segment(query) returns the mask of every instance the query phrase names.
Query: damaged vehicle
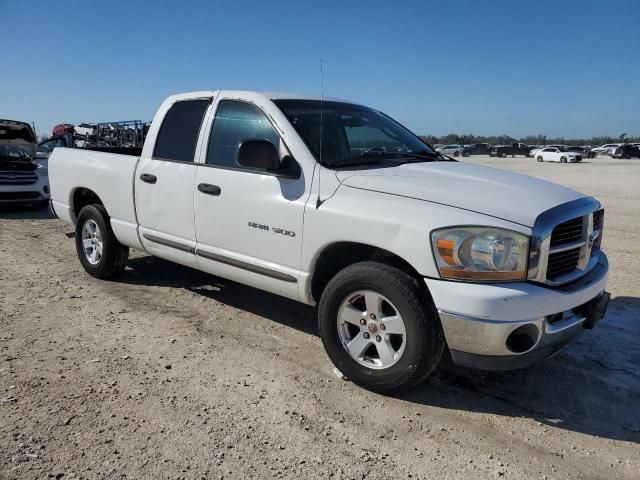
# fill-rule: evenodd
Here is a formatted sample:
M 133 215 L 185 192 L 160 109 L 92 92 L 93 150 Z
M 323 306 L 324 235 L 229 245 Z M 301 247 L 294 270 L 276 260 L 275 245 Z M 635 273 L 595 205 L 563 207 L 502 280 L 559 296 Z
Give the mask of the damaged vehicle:
M 38 207 L 43 207 L 48 204 L 49 192 L 47 169 L 37 164 L 34 160 L 37 145 L 35 133 L 31 125 L 25 122 L 1 119 L 0 124 L 0 204 L 27 204 Z

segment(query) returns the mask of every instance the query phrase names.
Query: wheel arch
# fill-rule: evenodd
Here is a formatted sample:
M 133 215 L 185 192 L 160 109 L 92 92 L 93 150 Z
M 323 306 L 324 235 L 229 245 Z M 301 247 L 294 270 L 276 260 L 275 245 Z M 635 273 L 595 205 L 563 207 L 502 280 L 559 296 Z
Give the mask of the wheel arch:
M 352 264 L 364 261 L 378 261 L 385 264 L 394 266 L 418 280 L 422 278 L 418 272 L 407 260 L 392 252 L 372 245 L 356 242 L 342 241 L 344 242 L 336 242 L 326 246 L 317 256 L 313 263 L 309 291 L 310 299 L 318 302 L 325 288 L 331 279 L 341 270 Z
M 103 202 L 96 192 L 88 188 L 82 187 L 76 187 L 71 191 L 69 203 L 73 222 L 75 223 L 78 215 L 82 208 L 88 205 L 95 204 L 99 204 L 105 207 Z

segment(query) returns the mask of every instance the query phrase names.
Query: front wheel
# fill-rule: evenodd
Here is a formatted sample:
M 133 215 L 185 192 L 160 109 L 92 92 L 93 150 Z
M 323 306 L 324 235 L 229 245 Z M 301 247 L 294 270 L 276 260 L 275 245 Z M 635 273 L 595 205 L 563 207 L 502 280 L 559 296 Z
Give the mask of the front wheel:
M 102 205 L 96 204 L 83 207 L 78 215 L 76 223 L 75 240 L 78 257 L 85 271 L 96 278 L 108 278 L 116 276 L 124 271 L 130 250 L 119 242 L 112 231 L 107 212 Z
M 560 160 L 561 163 L 567 163 L 567 158 L 565 157 L 561 157 Z
M 503 152 L 502 152 L 497 155 L 501 158 L 506 158 L 507 154 Z
M 462 156 L 465 157 L 469 157 L 470 155 L 470 153 L 466 151 L 463 151 Z
M 356 384 L 376 392 L 387 393 L 405 390 L 420 383 L 435 370 L 442 355 L 445 343 L 440 321 L 426 291 L 422 289 L 415 279 L 395 267 L 375 262 L 361 262 L 345 268 L 332 279 L 324 290 L 319 304 L 318 317 L 320 335 L 328 355 L 339 370 Z
M 544 161 L 542 156 L 538 156 L 537 159 L 538 162 L 542 162 Z

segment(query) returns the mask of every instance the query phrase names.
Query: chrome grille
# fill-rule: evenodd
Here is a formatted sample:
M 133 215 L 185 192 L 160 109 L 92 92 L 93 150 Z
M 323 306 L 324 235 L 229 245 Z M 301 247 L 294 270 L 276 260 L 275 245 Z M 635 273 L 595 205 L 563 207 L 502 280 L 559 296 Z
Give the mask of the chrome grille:
M 593 230 L 597 231 L 601 230 L 603 222 L 604 212 L 603 208 L 599 210 L 594 212 L 593 215 Z
M 584 217 L 579 217 L 557 225 L 553 230 L 550 241 L 550 246 L 552 247 L 563 244 L 579 241 L 582 236 L 583 230 Z
M 0 171 L 0 185 L 6 186 L 9 185 L 29 185 L 34 184 L 37 180 L 37 175 L 30 171 L 26 172 L 22 171 Z
M 547 278 L 553 279 L 570 272 L 575 269 L 579 260 L 581 247 L 573 248 L 572 249 L 549 254 L 547 270 Z
M 556 207 L 540 215 L 536 221 L 533 227 L 528 276 L 530 280 L 554 286 L 562 285 L 577 279 L 592 269 L 598 262 L 600 255 L 600 242 L 603 220 L 603 211 L 596 200 L 589 198 L 585 198 Z

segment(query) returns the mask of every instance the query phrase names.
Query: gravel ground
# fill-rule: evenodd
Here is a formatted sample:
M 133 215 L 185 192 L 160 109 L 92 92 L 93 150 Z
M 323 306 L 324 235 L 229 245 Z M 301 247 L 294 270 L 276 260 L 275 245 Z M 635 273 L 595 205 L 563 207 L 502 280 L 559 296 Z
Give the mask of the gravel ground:
M 640 190 L 640 161 L 597 159 L 579 164 L 540 164 L 529 158 L 488 159 L 479 157 L 463 160 L 505 168 L 549 179 L 599 197 L 606 209 L 604 244 L 611 262 L 610 290 L 613 297 L 606 319 L 565 352 L 529 370 L 504 373 L 437 374 L 421 387 L 395 398 L 370 393 L 336 377 L 317 336 L 312 308 L 139 253 L 135 254 L 124 277 L 110 283 L 87 277 L 76 258 L 73 241 L 64 235 L 71 229 L 42 211 L 0 210 L 0 478 L 334 478 L 357 479 L 420 478 L 637 478 L 640 470 Z

